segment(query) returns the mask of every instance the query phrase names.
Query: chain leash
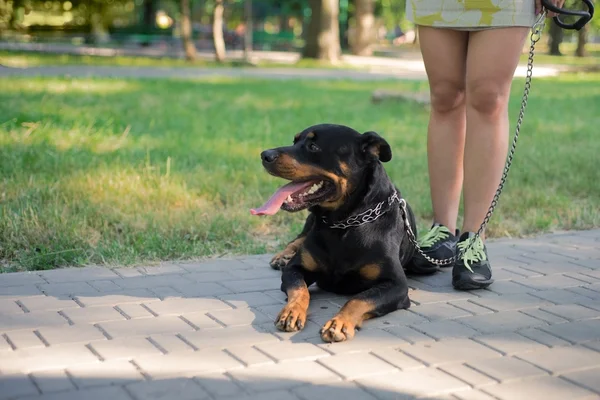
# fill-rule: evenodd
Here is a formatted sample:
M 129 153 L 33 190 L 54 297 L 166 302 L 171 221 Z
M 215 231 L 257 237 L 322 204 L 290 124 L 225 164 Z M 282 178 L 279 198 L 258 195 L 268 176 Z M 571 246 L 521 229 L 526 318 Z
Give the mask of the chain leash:
M 545 25 L 546 10 L 544 10 L 539 16 L 537 21 L 533 26 L 530 36 L 530 46 L 525 83 L 522 101 L 513 139 L 504 168 L 501 180 L 485 217 L 479 229 L 467 247 L 459 251 L 452 257 L 439 260 L 428 256 L 420 247 L 409 220 L 406 202 L 399 202 L 402 209 L 404 221 L 408 235 L 410 241 L 418 253 L 431 263 L 440 266 L 444 266 L 452 264 L 462 257 L 474 244 L 476 240 L 482 234 L 498 204 L 499 198 L 504 188 L 513 159 L 526 107 L 531 86 L 533 67 L 534 51 L 536 43 L 540 40 L 542 31 Z

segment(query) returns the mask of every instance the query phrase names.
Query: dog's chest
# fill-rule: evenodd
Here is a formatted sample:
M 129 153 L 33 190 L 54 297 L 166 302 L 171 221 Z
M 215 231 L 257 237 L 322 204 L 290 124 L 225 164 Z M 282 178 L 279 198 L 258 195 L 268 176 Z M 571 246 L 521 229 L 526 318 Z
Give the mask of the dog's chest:
M 326 276 L 333 281 L 343 280 L 358 276 L 361 269 L 366 265 L 375 263 L 388 256 L 389 252 L 391 256 L 393 252 L 386 243 L 391 241 L 387 235 L 382 236 L 359 234 L 355 231 L 349 231 L 339 235 L 315 235 L 310 244 L 310 250 L 318 261 L 317 261 L 319 273 Z

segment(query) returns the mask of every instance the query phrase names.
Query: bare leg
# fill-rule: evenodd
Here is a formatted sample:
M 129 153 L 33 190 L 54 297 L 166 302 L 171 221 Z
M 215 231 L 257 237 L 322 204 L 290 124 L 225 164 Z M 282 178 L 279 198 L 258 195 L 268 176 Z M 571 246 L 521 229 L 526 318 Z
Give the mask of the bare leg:
M 508 102 L 512 80 L 528 29 L 519 27 L 511 27 L 469 33 L 467 59 L 466 98 L 466 110 L 467 122 L 464 158 L 464 217 L 463 231 L 476 232 L 484 218 L 501 177 L 507 151 L 509 123 L 508 118 Z
M 466 67 L 468 32 L 419 26 L 419 33 L 421 50 L 430 86 L 431 98 L 431 112 L 428 130 L 428 159 L 430 186 L 434 218 L 434 222 L 443 224 L 453 232 L 456 227 L 463 177 L 463 155 L 466 127 L 465 107 Z

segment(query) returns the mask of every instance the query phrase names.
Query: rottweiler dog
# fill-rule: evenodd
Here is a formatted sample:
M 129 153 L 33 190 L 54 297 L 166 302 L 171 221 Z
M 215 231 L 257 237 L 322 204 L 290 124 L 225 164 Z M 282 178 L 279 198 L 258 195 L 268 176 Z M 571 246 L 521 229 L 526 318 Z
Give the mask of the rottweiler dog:
M 416 225 L 412 211 L 401 195 L 388 176 L 382 164 L 391 160 L 392 154 L 389 144 L 375 132 L 360 133 L 346 126 L 330 124 L 320 124 L 308 128 L 296 135 L 291 146 L 270 149 L 261 153 L 262 164 L 269 174 L 292 181 L 279 189 L 261 208 L 250 210 L 255 215 L 272 215 L 281 209 L 290 212 L 308 209 L 309 213 L 302 232 L 272 259 L 271 267 L 282 270 L 281 290 L 287 294 L 287 303 L 274 322 L 281 331 L 295 331 L 303 329 L 306 323 L 310 296 L 308 288 L 315 282 L 319 288 L 334 293 L 354 296 L 319 331 L 324 342 L 338 342 L 351 339 L 364 320 L 385 315 L 398 309 L 407 309 L 410 305 L 407 282 L 403 268 L 412 257 L 414 250 L 406 232 L 407 219 L 414 232 Z

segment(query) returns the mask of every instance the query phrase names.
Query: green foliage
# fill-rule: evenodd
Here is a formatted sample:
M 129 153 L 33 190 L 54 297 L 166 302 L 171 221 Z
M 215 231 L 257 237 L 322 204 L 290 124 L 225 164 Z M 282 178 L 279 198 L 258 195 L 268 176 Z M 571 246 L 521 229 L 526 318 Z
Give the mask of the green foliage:
M 376 14 L 380 16 L 382 19 L 386 28 L 388 29 L 392 29 L 397 26 L 404 27 L 406 0 L 377 0 L 376 5 Z

